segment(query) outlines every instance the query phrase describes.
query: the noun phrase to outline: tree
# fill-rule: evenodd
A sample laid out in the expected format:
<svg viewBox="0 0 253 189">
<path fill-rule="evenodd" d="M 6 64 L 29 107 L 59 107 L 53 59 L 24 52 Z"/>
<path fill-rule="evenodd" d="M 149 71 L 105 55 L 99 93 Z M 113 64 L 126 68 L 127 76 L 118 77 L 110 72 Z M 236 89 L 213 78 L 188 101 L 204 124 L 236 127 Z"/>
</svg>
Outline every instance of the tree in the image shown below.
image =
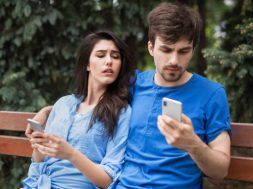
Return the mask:
<svg viewBox="0 0 253 189">
<path fill-rule="evenodd" d="M 131 46 L 131 49 L 139 55 L 138 59 L 141 64 L 146 59 L 142 57 L 146 50 L 144 43 L 146 39 L 147 28 L 145 19 L 147 13 L 159 0 L 147 1 L 143 7 L 143 1 L 106 0 L 108 1 L 92 0 L 81 1 L 77 0 L 70 1 L 66 0 L 59 1 L 25 0 L 17 0 L 13 1 L 5 0 L 0 0 L 0 73 L 1 77 L 0 82 L 0 102 L 1 110 L 26 111 L 36 111 L 47 104 L 52 104 L 58 98 L 72 91 L 73 75 L 72 71 L 74 67 L 76 54 L 79 45 L 83 36 L 90 32 L 100 28 L 108 28 L 114 31 Z M 0 185 L 2 189 L 9 188 L 16 188 L 20 187 L 21 178 L 27 174 L 27 168 L 30 160 L 12 157 L 0 157 Z"/>
<path fill-rule="evenodd" d="M 253 102 L 252 95 L 251 91 L 253 86 L 253 69 L 252 65 L 253 61 L 253 48 L 252 44 L 253 38 L 253 0 L 245 0 L 243 1 L 237 1 L 237 3 L 233 10 L 225 15 L 225 20 L 227 20 L 223 22 L 223 32 L 225 32 L 225 37 L 222 41 L 221 45 L 221 49 L 206 49 L 204 52 L 206 58 L 208 62 L 208 67 L 207 72 L 209 76 L 225 85 L 227 92 L 231 109 L 231 116 L 233 121 L 249 122 L 253 122 Z"/>
</svg>

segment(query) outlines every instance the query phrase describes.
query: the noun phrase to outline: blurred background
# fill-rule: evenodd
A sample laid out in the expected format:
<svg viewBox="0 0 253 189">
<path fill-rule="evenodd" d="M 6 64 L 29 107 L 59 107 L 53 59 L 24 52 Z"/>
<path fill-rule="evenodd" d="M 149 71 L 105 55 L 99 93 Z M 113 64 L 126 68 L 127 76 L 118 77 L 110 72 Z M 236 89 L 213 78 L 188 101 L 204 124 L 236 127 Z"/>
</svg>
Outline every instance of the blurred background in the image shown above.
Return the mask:
<svg viewBox="0 0 253 189">
<path fill-rule="evenodd" d="M 73 89 L 73 71 L 76 59 L 76 54 L 82 38 L 88 33 L 101 28 L 110 28 L 129 45 L 135 57 L 137 69 L 144 70 L 154 69 L 153 62 L 147 51 L 148 34 L 146 17 L 148 12 L 162 0 L 155 0 L 66 0 L 57 1 L 52 0 L 0 0 L 0 110 L 23 111 L 37 112 L 41 107 L 52 104 L 61 96 L 71 93 Z M 191 72 L 196 72 L 224 85 L 228 95 L 231 114 L 231 121 L 242 122 L 253 122 L 253 100 L 252 96 L 253 80 L 253 0 L 172 0 L 167 2 L 179 2 L 189 5 L 199 12 L 203 20 L 204 29 L 201 35 L 201 39 L 189 68 Z M 11 189 L 20 187 L 20 181 L 26 176 L 30 159 L 0 156 L 0 189 Z M 229 182 L 214 182 L 206 179 L 204 188 L 243 189 L 249 189 L 253 187 L 250 183 Z"/>
</svg>

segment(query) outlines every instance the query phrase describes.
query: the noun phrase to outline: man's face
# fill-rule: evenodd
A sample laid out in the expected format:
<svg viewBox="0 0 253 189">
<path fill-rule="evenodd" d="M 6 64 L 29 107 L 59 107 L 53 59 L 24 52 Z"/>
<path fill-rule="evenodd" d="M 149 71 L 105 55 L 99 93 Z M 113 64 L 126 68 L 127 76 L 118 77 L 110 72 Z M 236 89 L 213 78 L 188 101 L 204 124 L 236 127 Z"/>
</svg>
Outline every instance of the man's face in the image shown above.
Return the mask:
<svg viewBox="0 0 253 189">
<path fill-rule="evenodd" d="M 163 42 L 159 36 L 157 36 L 154 44 L 152 44 L 149 40 L 148 44 L 148 48 L 150 55 L 154 57 L 154 61 L 156 68 L 155 82 L 159 85 L 166 86 L 176 86 L 184 83 L 187 79 L 187 74 L 186 70 L 191 59 L 193 55 L 193 44 L 188 39 L 183 37 L 179 39 L 176 43 L 172 44 L 167 43 Z"/>
</svg>

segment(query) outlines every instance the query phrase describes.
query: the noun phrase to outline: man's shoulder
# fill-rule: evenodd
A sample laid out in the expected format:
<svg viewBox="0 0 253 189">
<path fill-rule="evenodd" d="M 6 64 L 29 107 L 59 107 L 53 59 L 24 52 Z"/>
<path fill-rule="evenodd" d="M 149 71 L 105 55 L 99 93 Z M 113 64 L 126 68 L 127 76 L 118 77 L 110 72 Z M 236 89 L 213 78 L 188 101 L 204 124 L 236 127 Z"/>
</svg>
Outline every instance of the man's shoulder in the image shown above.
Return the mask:
<svg viewBox="0 0 253 189">
<path fill-rule="evenodd" d="M 211 90 L 217 90 L 219 88 L 224 88 L 223 85 L 222 85 L 219 83 L 211 80 L 206 77 L 202 76 L 198 74 L 194 73 L 194 81 L 198 83 L 197 84 L 201 87 L 203 86 L 205 88 Z"/>
<path fill-rule="evenodd" d="M 147 78 L 152 78 L 154 74 L 155 70 L 151 70 L 145 71 L 136 70 L 136 75 L 138 80 L 147 80 Z"/>
</svg>

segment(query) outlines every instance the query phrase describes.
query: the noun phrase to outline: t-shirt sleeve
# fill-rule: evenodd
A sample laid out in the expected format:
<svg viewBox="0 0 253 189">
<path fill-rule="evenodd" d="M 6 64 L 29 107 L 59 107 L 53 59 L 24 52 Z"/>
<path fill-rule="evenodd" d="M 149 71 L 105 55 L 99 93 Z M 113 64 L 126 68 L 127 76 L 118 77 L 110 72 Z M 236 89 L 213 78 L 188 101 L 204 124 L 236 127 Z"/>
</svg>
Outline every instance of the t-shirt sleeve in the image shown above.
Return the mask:
<svg viewBox="0 0 253 189">
<path fill-rule="evenodd" d="M 223 87 L 221 87 L 217 89 L 209 100 L 206 106 L 206 135 L 207 143 L 209 143 L 212 141 L 219 135 L 224 131 L 227 131 L 231 137 L 230 117 L 227 97 L 225 91 Z"/>
<path fill-rule="evenodd" d="M 106 154 L 105 156 L 102 160 L 100 164 L 100 165 L 105 172 L 111 177 L 114 183 L 117 179 L 120 173 L 122 166 L 124 162 L 124 158 L 127 140 L 128 136 L 129 124 L 131 113 L 131 109 L 129 105 L 128 108 L 125 110 L 121 112 L 116 130 L 114 136 L 108 142 L 106 150 Z"/>
</svg>

